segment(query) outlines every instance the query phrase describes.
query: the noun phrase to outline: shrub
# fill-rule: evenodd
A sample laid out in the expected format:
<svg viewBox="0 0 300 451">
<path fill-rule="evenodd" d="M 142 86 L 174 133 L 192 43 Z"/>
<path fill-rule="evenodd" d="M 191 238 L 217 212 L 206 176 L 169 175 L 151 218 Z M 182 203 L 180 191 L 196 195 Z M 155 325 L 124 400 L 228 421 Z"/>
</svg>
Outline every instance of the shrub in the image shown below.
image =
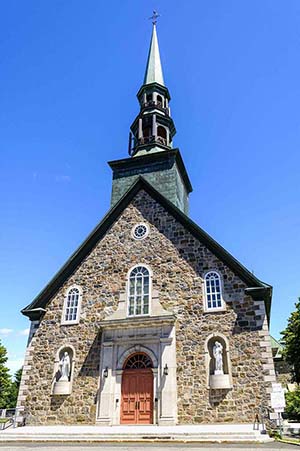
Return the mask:
<svg viewBox="0 0 300 451">
<path fill-rule="evenodd" d="M 300 421 L 300 387 L 298 387 L 295 391 L 291 391 L 286 393 L 285 398 L 286 396 L 286 407 L 285 411 L 289 419 L 289 420 L 293 420 Z"/>
</svg>

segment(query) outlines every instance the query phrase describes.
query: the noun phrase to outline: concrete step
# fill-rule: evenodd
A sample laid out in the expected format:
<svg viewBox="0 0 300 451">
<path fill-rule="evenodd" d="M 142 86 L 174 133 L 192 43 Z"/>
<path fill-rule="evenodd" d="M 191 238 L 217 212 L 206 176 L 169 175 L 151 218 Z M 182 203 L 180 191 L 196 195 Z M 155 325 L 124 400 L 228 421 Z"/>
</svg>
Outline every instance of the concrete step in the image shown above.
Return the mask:
<svg viewBox="0 0 300 451">
<path fill-rule="evenodd" d="M 253 443 L 270 441 L 269 436 L 253 429 L 253 425 L 208 424 L 210 425 L 199 425 L 155 426 L 80 426 L 28 426 L 16 428 L 11 428 L 4 431 L 0 432 L 0 442 L 110 442 L 181 442 L 251 442 Z"/>
</svg>

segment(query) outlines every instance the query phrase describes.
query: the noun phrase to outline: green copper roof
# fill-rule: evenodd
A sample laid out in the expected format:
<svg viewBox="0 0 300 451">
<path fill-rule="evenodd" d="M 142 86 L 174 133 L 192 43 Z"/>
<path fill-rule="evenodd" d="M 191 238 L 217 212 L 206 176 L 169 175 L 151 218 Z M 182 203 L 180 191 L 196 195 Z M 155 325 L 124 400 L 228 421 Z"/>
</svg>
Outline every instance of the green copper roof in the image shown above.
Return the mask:
<svg viewBox="0 0 300 451">
<path fill-rule="evenodd" d="M 144 85 L 156 82 L 163 86 L 164 86 L 164 82 L 159 49 L 157 36 L 156 29 L 156 25 L 153 23 L 153 27 L 151 40 L 146 69 L 144 80 Z"/>
<path fill-rule="evenodd" d="M 270 334 L 271 346 L 271 347 L 273 351 L 273 357 L 276 358 L 280 358 L 282 357 L 283 349 L 284 351 L 284 346 L 278 341 L 273 337 Z"/>
</svg>

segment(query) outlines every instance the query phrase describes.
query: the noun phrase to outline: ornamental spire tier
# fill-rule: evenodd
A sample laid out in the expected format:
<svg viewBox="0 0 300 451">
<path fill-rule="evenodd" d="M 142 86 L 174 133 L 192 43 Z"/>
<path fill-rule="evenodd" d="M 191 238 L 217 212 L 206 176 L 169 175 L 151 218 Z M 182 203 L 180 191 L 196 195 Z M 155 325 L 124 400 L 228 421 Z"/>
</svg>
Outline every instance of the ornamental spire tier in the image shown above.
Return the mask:
<svg viewBox="0 0 300 451">
<path fill-rule="evenodd" d="M 151 40 L 148 57 L 146 69 L 144 79 L 144 85 L 153 83 L 157 83 L 164 86 L 163 72 L 161 62 L 158 42 L 156 28 L 156 24 L 153 24 L 153 27 Z"/>
<path fill-rule="evenodd" d="M 130 127 L 129 144 L 129 153 L 131 157 L 168 150 L 173 147 L 172 142 L 174 136 L 176 132 L 175 126 L 170 114 L 170 110 L 169 106 L 170 96 L 169 92 L 164 82 L 163 74 L 156 28 L 156 21 L 157 15 L 154 15 L 152 34 L 143 84 L 137 94 L 137 96 L 140 106 L 140 112 Z"/>
</svg>

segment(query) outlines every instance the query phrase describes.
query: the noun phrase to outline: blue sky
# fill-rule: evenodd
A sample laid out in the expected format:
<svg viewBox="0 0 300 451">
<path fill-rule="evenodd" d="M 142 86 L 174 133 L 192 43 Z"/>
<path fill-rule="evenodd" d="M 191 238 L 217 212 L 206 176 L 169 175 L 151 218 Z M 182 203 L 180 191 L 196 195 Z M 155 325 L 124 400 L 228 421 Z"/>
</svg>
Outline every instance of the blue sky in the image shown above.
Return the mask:
<svg viewBox="0 0 300 451">
<path fill-rule="evenodd" d="M 142 82 L 151 32 L 151 22 L 147 19 L 155 8 L 161 14 L 158 31 L 164 75 L 172 97 L 171 108 L 177 131 L 174 144 L 180 148 L 194 188 L 190 201 L 190 216 L 257 276 L 274 286 L 271 331 L 278 338 L 300 292 L 299 282 L 300 228 L 299 164 L 300 160 L 300 58 L 300 0 L 279 1 L 269 0 L 187 1 L 157 0 L 153 3 L 145 0 L 73 1 L 46 0 L 42 2 L 12 0 L 1 3 L 0 26 L 0 178 L 1 238 L 0 268 L 2 291 L 1 302 L 0 337 L 8 349 L 10 369 L 14 371 L 21 366 L 29 321 L 18 312 L 38 293 L 109 209 L 111 173 L 106 161 L 126 157 L 129 127 L 138 110 L 136 94 Z"/>
</svg>

